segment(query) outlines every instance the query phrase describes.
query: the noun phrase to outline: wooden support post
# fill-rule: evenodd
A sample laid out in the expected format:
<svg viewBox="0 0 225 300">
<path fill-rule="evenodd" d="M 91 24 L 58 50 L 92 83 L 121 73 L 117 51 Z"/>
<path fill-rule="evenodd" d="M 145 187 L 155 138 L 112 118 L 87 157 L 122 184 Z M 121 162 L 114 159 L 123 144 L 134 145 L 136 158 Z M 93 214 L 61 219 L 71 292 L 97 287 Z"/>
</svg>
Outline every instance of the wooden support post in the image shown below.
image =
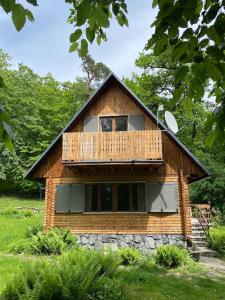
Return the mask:
<svg viewBox="0 0 225 300">
<path fill-rule="evenodd" d="M 187 215 L 186 211 L 187 207 L 186 208 L 185 194 L 184 179 L 183 174 L 183 170 L 181 169 L 179 173 L 180 192 L 181 200 L 181 208 L 183 223 L 183 232 L 185 240 L 186 240 L 188 235 L 187 230 Z"/>
</svg>

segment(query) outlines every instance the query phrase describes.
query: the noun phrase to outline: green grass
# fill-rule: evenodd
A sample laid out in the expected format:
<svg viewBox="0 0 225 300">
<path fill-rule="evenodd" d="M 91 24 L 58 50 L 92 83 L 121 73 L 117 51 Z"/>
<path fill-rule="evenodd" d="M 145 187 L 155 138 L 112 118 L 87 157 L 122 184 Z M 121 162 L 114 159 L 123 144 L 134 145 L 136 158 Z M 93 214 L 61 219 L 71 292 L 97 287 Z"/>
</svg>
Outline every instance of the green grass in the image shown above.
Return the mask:
<svg viewBox="0 0 225 300">
<path fill-rule="evenodd" d="M 194 300 L 198 299 L 209 300 L 225 299 L 225 278 L 218 279 L 218 277 L 214 279 L 207 275 L 207 270 L 199 268 L 188 269 L 182 268 L 171 270 L 163 270 L 154 266 L 147 268 L 128 267 L 118 271 L 117 277 L 122 280 L 124 289 L 128 297 L 128 300 L 134 300 L 138 299 L 145 300 L 180 300 Z M 10 245 L 24 238 L 26 227 L 34 223 L 43 223 L 43 209 L 44 203 L 43 201 L 28 199 L 25 200 L 11 197 L 0 197 L 0 212 L 2 209 L 13 208 L 23 206 L 40 208 L 40 213 L 34 216 L 20 219 L 18 219 L 13 216 L 8 216 L 0 215 L 0 294 L 6 284 L 24 263 L 29 263 L 29 259 L 56 259 L 52 258 L 27 257 L 22 255 L 13 255 L 6 253 L 10 250 Z"/>
<path fill-rule="evenodd" d="M 3 291 L 4 285 L 5 287 L 6 282 L 12 278 L 15 273 L 19 270 L 20 266 L 22 266 L 24 262 L 24 261 L 23 257 L 13 256 L 8 256 L 1 254 L 0 255 L 0 293 L 2 289 Z"/>
<path fill-rule="evenodd" d="M 21 207 L 21 206 L 40 208 L 40 213 L 30 217 L 19 219 L 13 216 L 0 215 L 0 252 L 8 252 L 12 243 L 18 241 L 23 238 L 24 238 L 24 234 L 27 227 L 32 224 L 37 223 L 43 223 L 43 206 L 44 202 L 39 200 L 35 200 L 29 199 L 24 200 L 12 197 L 0 197 L 0 211 L 4 209 L 10 208 Z"/>
<path fill-rule="evenodd" d="M 199 299 L 210 300 L 225 299 L 225 278 L 218 279 L 214 280 L 206 276 L 201 272 L 195 275 L 180 271 L 175 274 L 172 272 L 158 269 L 145 271 L 143 270 L 136 270 L 131 268 L 129 271 L 124 270 L 121 273 L 124 283 L 125 281 L 124 288 L 129 300 L 143 299 L 142 300 L 168 300 L 172 299 L 179 300 L 195 300 Z"/>
</svg>

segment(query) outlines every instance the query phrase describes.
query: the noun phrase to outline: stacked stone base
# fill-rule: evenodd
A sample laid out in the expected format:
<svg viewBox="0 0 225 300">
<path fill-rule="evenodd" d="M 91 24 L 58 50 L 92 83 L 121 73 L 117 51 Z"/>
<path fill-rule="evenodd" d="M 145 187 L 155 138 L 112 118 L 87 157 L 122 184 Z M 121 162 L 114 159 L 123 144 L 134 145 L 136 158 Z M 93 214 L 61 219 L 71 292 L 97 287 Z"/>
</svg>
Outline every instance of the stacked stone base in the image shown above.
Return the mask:
<svg viewBox="0 0 225 300">
<path fill-rule="evenodd" d="M 148 251 L 152 251 L 159 246 L 167 244 L 180 245 L 186 246 L 183 235 L 173 235 L 167 234 L 159 235 L 137 234 L 81 234 L 77 236 L 79 245 L 86 246 L 90 248 L 97 249 L 107 248 L 109 247 L 113 250 L 122 247 L 132 247 L 140 250 L 145 252 Z"/>
</svg>

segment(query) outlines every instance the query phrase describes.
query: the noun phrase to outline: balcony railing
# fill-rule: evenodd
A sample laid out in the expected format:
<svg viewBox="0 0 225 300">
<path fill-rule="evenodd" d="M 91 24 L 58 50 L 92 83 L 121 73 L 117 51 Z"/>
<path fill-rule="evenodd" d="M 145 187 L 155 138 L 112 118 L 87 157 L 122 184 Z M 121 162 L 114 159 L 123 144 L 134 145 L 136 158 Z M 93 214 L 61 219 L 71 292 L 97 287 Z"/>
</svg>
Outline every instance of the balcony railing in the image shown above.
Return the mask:
<svg viewBox="0 0 225 300">
<path fill-rule="evenodd" d="M 115 161 L 152 160 L 162 160 L 162 139 L 160 130 L 145 130 L 141 131 L 105 132 L 72 132 L 63 134 L 63 149 L 62 158 L 64 162 L 71 162 L 104 161 Z"/>
</svg>

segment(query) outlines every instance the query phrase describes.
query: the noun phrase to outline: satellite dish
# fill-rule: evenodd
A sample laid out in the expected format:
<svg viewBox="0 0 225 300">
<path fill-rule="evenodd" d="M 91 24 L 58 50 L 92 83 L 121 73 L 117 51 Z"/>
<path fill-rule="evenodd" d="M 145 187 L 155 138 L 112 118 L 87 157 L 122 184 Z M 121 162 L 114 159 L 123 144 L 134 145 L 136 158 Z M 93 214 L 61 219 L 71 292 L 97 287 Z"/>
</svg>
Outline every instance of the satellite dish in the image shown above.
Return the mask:
<svg viewBox="0 0 225 300">
<path fill-rule="evenodd" d="M 167 111 L 165 113 L 165 120 L 168 127 L 175 135 L 178 131 L 178 126 L 175 118 L 171 112 Z"/>
</svg>

